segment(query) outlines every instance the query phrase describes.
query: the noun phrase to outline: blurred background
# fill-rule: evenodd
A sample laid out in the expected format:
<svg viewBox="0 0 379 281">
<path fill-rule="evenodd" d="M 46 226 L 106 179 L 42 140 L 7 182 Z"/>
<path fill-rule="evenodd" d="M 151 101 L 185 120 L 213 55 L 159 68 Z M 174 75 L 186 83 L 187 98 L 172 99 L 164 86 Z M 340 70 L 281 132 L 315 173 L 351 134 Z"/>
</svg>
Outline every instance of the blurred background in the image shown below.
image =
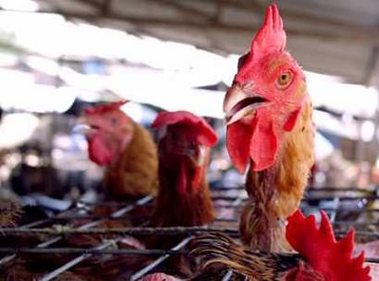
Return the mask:
<svg viewBox="0 0 379 281">
<path fill-rule="evenodd" d="M 103 170 L 88 159 L 86 143 L 84 136 L 70 133 L 84 107 L 100 103 L 124 99 L 131 100 L 123 108 L 134 120 L 148 128 L 159 111 L 184 109 L 206 117 L 219 134 L 220 142 L 213 152 L 208 178 L 213 186 L 242 185 L 245 179 L 234 170 L 225 151 L 222 99 L 236 72 L 238 57 L 245 52 L 262 19 L 266 5 L 272 1 L 184 0 L 0 0 L 0 177 L 1 193 L 22 196 L 43 194 L 56 199 L 73 200 L 89 191 L 100 189 Z M 378 0 L 344 1 L 310 0 L 278 1 L 288 37 L 288 49 L 305 70 L 310 93 L 315 107 L 314 120 L 317 126 L 316 145 L 316 161 L 310 186 L 318 187 L 343 187 L 375 188 L 379 183 L 379 114 L 378 98 L 379 76 L 379 4 Z"/>
</svg>

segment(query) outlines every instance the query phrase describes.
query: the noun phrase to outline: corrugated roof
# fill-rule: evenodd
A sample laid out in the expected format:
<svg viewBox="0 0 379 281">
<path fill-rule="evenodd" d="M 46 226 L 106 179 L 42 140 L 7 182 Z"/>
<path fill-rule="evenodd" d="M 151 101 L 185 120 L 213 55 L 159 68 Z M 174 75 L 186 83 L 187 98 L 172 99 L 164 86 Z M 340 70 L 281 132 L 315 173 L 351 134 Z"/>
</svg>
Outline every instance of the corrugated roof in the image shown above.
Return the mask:
<svg viewBox="0 0 379 281">
<path fill-rule="evenodd" d="M 236 53 L 243 53 L 261 22 L 266 6 L 272 1 L 262 0 L 190 0 L 49 0 L 37 0 L 41 7 L 39 12 L 58 13 L 74 20 L 81 19 L 96 25 L 114 27 L 136 34 L 145 34 L 162 39 L 189 43 L 202 48 L 223 54 Z M 379 0 L 373 0 L 284 0 L 278 0 L 278 4 L 283 17 L 288 36 L 288 44 L 291 52 L 306 70 L 333 75 L 343 76 L 347 82 L 374 85 L 379 84 L 378 66 L 379 56 Z"/>
</svg>

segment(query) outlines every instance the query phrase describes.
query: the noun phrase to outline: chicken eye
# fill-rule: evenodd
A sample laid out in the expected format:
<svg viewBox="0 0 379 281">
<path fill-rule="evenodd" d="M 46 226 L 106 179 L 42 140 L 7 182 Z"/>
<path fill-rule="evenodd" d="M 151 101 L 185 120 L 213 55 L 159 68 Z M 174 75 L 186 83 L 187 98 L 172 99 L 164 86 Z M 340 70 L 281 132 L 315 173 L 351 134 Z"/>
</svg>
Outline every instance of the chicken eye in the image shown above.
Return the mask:
<svg viewBox="0 0 379 281">
<path fill-rule="evenodd" d="M 289 87 L 288 86 L 292 80 L 292 73 L 288 71 L 286 72 L 281 73 L 277 80 L 276 84 L 278 88 L 283 89 L 287 87 Z"/>
<path fill-rule="evenodd" d="M 112 126 L 116 126 L 118 123 L 118 119 L 114 117 L 112 117 L 111 119 L 110 117 L 110 122 Z"/>
<path fill-rule="evenodd" d="M 175 142 L 176 140 L 177 142 L 177 135 L 175 133 L 171 133 L 170 135 L 170 139 Z"/>
</svg>

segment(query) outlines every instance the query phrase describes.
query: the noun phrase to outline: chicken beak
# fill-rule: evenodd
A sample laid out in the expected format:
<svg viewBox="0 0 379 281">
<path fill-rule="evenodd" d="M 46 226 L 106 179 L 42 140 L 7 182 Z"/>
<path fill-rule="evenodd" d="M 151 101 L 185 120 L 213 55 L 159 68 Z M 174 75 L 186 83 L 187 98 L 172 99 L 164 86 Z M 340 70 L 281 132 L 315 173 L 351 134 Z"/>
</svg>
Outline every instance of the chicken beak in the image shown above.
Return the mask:
<svg viewBox="0 0 379 281">
<path fill-rule="evenodd" d="M 225 113 L 225 118 L 227 125 L 229 125 L 241 119 L 246 115 L 250 115 L 256 111 L 256 109 L 266 102 L 268 101 L 257 94 L 248 94 L 244 91 L 237 85 L 233 85 L 228 91 L 224 99 L 223 109 Z"/>
<path fill-rule="evenodd" d="M 194 164 L 195 165 L 198 167 L 202 166 L 204 164 L 205 160 L 205 147 L 199 145 L 194 148 L 188 149 L 185 150 L 185 153 Z"/>
<path fill-rule="evenodd" d="M 85 117 L 80 117 L 77 121 L 75 126 L 74 127 L 71 131 L 71 133 L 76 134 L 82 134 L 86 135 L 90 134 L 93 130 L 93 129 L 89 124 L 88 119 Z"/>
</svg>

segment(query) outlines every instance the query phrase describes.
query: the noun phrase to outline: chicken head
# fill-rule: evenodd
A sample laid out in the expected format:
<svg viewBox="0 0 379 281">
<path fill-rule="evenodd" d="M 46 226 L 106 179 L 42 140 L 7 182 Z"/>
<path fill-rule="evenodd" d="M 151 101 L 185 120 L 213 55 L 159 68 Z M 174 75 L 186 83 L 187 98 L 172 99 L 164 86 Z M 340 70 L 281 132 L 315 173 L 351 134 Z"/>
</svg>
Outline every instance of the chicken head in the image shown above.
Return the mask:
<svg viewBox="0 0 379 281">
<path fill-rule="evenodd" d="M 133 126 L 132 121 L 120 108 L 127 101 L 122 101 L 96 106 L 97 107 L 86 108 L 83 115 L 80 119 L 81 123 L 78 130 L 85 134 L 88 142 L 88 153 L 91 160 L 101 166 L 109 166 L 113 164 L 131 140 L 133 135 Z"/>
<path fill-rule="evenodd" d="M 160 129 L 159 134 L 159 157 L 163 160 L 159 162 L 170 170 L 179 170 L 174 174 L 178 175 L 177 184 L 179 193 L 184 193 L 189 188 L 195 192 L 199 186 L 199 181 L 205 172 L 207 159 L 209 156 L 209 148 L 216 144 L 218 139 L 217 135 L 209 124 L 203 119 L 187 111 L 165 112 L 161 112 L 152 124 L 153 128 Z"/>
<path fill-rule="evenodd" d="M 286 35 L 283 27 L 283 23 L 275 3 L 268 7 L 264 23 L 251 43 L 250 51 L 240 58 L 237 73 L 234 79 L 233 84 L 226 94 L 224 101 L 224 110 L 226 114 L 227 128 L 227 148 L 230 156 L 236 167 L 241 173 L 245 171 L 250 159 L 253 159 L 253 171 L 261 171 L 272 166 L 276 159 L 284 134 L 292 130 L 295 125 L 302 107 L 306 104 L 309 98 L 306 89 L 305 77 L 299 65 L 285 49 L 286 43 Z"/>
</svg>

